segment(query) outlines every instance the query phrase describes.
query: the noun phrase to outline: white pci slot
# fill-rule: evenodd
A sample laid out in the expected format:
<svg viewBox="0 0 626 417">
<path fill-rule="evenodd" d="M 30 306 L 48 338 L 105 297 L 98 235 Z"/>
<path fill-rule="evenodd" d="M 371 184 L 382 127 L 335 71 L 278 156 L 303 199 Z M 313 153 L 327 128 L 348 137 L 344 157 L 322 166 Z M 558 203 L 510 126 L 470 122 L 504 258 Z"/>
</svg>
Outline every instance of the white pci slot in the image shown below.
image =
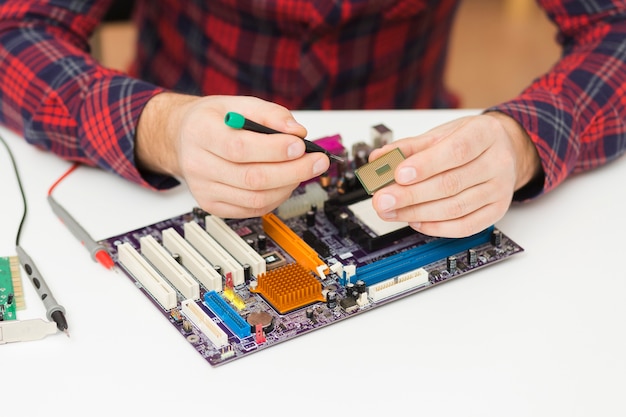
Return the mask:
<svg viewBox="0 0 626 417">
<path fill-rule="evenodd" d="M 199 284 L 194 279 L 171 255 L 166 249 L 162 247 L 152 235 L 147 235 L 140 238 L 141 252 L 161 273 L 185 298 L 194 299 L 199 299 L 200 295 Z"/>
<path fill-rule="evenodd" d="M 130 243 L 125 242 L 117 246 L 118 254 L 118 260 L 167 311 L 177 306 L 177 299 L 175 291 Z"/>
<path fill-rule="evenodd" d="M 182 265 L 190 271 L 198 281 L 204 285 L 207 290 L 213 290 L 217 292 L 222 292 L 222 277 L 209 262 L 205 259 L 173 228 L 169 228 L 162 231 L 162 236 L 163 244 L 168 251 L 173 254 L 177 254 L 180 256 Z"/>
<path fill-rule="evenodd" d="M 219 265 L 222 269 L 223 276 L 230 272 L 232 275 L 234 286 L 240 285 L 244 283 L 244 273 L 243 266 L 231 255 L 212 237 L 195 222 L 191 221 L 184 224 L 185 239 L 191 243 L 195 248 L 199 252 L 214 265 Z"/>
<path fill-rule="evenodd" d="M 419 268 L 417 269 L 368 287 L 368 296 L 375 302 L 381 300 L 408 290 L 420 287 L 429 283 L 428 272 L 423 268 Z"/>
<path fill-rule="evenodd" d="M 219 348 L 228 345 L 228 336 L 193 300 L 184 300 L 181 304 L 181 312 L 204 334 L 205 334 L 214 345 Z"/>
<path fill-rule="evenodd" d="M 251 266 L 253 275 L 258 275 L 266 272 L 266 263 L 263 257 L 259 254 L 232 229 L 220 218 L 212 215 L 205 216 L 205 227 L 207 232 L 223 246 L 226 250 L 242 264 L 248 264 Z"/>
</svg>

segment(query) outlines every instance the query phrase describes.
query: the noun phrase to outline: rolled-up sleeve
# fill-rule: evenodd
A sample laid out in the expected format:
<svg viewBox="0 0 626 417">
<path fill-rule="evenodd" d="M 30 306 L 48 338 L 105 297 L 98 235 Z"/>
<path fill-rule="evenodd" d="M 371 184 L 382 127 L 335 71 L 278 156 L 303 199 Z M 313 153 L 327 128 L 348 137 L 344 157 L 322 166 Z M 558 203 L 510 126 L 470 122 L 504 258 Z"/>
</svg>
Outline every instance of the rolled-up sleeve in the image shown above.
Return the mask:
<svg viewBox="0 0 626 417">
<path fill-rule="evenodd" d="M 515 119 L 524 127 L 537 148 L 545 175 L 542 182 L 535 184 L 534 190 L 527 190 L 517 195 L 517 199 L 527 199 L 552 190 L 572 173 L 586 171 L 611 161 L 623 154 L 626 148 L 626 3 L 622 1 L 569 1 L 539 0 L 549 17 L 559 27 L 558 40 L 563 49 L 562 56 L 549 72 L 538 78 L 517 97 L 490 109 L 504 112 Z"/>
<path fill-rule="evenodd" d="M 89 0 L 85 1 L 0 1 L 0 123 L 21 134 L 31 144 L 54 153 L 66 159 L 102 168 L 143 186 L 160 189 L 169 188 L 179 183 L 176 179 L 166 176 L 140 173 L 136 167 L 134 154 L 136 126 L 142 111 L 149 99 L 164 90 L 156 86 L 131 77 L 122 72 L 105 68 L 90 55 L 89 40 L 110 4 L 110 0 Z"/>
</svg>

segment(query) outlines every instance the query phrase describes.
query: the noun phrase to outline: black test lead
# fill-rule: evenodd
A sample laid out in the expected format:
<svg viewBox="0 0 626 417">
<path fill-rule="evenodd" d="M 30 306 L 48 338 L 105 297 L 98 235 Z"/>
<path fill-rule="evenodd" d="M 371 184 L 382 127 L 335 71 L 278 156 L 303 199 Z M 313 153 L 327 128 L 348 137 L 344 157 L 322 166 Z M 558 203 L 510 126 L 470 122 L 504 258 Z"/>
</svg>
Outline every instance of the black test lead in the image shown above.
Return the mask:
<svg viewBox="0 0 626 417">
<path fill-rule="evenodd" d="M 15 241 L 17 256 L 22 266 L 27 273 L 45 307 L 48 320 L 55 322 L 57 329 L 64 332 L 69 337 L 68 327 L 65 315 L 65 309 L 61 305 L 57 303 L 51 292 L 36 266 L 30 257 L 20 245 L 20 240 L 22 228 L 26 219 L 28 208 L 26 197 L 15 159 L 11 150 L 2 136 L 0 136 L 0 141 L 6 148 L 12 163 L 23 204 L 23 212 L 16 236 Z M 12 329 L 16 331 L 12 336 L 18 336 L 10 341 L 27 340 L 36 340 L 48 334 L 48 325 L 32 321 L 27 323 L 26 327 L 20 330 Z"/>
<path fill-rule="evenodd" d="M 240 129 L 266 134 L 286 134 L 281 132 L 260 124 L 250 120 L 238 113 L 234 112 L 228 112 L 225 117 L 225 124 L 234 129 Z M 319 152 L 323 153 L 331 159 L 340 162 L 344 162 L 344 159 L 331 153 L 314 142 L 301 138 L 305 144 L 305 152 L 308 153 Z"/>
<path fill-rule="evenodd" d="M 65 316 L 65 311 L 64 307 L 58 304 L 36 266 L 25 250 L 18 245 L 16 249 L 19 260 L 36 290 L 46 309 L 46 314 L 48 319 L 56 323 L 58 330 L 65 332 L 69 338 L 68 326 Z"/>
</svg>

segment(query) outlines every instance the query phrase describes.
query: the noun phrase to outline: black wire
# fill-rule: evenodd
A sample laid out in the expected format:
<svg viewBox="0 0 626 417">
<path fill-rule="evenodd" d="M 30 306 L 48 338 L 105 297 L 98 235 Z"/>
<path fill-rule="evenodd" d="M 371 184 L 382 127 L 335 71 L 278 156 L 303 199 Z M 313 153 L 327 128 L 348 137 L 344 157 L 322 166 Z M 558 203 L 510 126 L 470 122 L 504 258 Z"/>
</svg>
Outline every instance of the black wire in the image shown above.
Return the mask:
<svg viewBox="0 0 626 417">
<path fill-rule="evenodd" d="M 25 193 L 22 184 L 21 180 L 15 159 L 11 150 L 4 138 L 0 134 L 0 140 L 6 149 L 11 160 L 17 181 L 20 191 L 23 203 L 23 214 L 17 230 L 16 238 L 15 243 L 16 247 L 19 246 L 19 242 L 24 222 L 26 218 L 27 212 L 27 205 Z"/>
</svg>

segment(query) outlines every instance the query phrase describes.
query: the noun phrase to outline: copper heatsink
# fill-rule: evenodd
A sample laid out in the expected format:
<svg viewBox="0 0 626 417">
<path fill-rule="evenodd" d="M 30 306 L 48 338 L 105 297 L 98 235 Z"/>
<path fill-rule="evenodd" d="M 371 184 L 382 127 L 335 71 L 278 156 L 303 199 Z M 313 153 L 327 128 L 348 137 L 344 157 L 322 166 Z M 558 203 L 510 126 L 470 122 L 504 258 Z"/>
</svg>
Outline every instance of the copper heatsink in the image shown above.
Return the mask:
<svg viewBox="0 0 626 417">
<path fill-rule="evenodd" d="M 280 313 L 283 314 L 317 301 L 324 301 L 321 284 L 310 272 L 301 265 L 297 263 L 292 263 L 267 272 L 258 276 L 257 277 L 258 284 L 254 292 L 259 293 Z"/>
</svg>

